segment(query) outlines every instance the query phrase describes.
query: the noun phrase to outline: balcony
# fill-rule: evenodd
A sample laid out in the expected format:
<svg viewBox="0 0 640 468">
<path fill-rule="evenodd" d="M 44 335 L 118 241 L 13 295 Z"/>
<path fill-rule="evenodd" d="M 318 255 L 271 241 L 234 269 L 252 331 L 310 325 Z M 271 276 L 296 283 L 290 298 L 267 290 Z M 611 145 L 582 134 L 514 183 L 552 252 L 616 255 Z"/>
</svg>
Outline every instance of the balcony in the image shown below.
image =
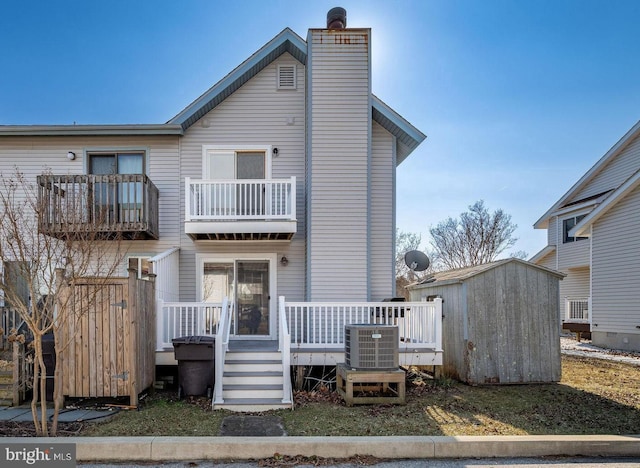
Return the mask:
<svg viewBox="0 0 640 468">
<path fill-rule="evenodd" d="M 296 212 L 296 178 L 284 179 L 206 180 L 185 179 L 185 233 L 195 240 L 290 240 L 297 230 Z"/>
<path fill-rule="evenodd" d="M 106 239 L 118 238 L 129 239 L 159 239 L 158 208 L 159 191 L 145 174 L 118 174 L 116 175 L 44 175 L 38 176 L 39 201 L 41 208 L 39 227 L 41 233 L 58 238 L 80 238 L 88 235 Z"/>
</svg>

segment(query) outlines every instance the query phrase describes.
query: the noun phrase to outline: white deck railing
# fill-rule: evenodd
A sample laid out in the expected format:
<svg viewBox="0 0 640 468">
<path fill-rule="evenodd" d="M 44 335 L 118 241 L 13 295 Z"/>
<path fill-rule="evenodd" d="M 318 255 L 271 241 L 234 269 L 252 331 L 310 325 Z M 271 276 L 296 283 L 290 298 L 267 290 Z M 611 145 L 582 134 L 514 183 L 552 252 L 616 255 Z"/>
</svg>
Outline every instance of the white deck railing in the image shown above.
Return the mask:
<svg viewBox="0 0 640 468">
<path fill-rule="evenodd" d="M 385 324 L 398 326 L 400 341 L 414 349 L 423 348 L 442 350 L 442 300 L 437 298 L 432 302 L 328 303 L 292 302 L 282 302 L 290 336 L 292 349 L 344 348 L 344 326 L 351 324 Z"/>
<path fill-rule="evenodd" d="M 571 298 L 567 297 L 565 300 L 565 321 L 582 322 L 590 322 L 590 313 L 589 315 L 591 298 L 590 297 L 582 298 Z"/>
<path fill-rule="evenodd" d="M 291 373 L 290 366 L 291 358 L 290 354 L 291 336 L 289 332 L 285 311 L 286 311 L 285 300 L 284 296 L 279 296 L 279 313 L 278 317 L 279 325 L 279 349 L 282 355 L 283 373 L 283 396 L 282 403 L 292 403 L 292 394 Z"/>
<path fill-rule="evenodd" d="M 382 324 L 397 325 L 399 329 L 400 345 L 409 346 L 413 349 L 432 349 L 438 351 L 442 351 L 442 300 L 437 298 L 432 302 L 394 302 L 336 303 L 302 302 L 286 302 L 282 296 L 279 300 L 278 315 L 279 319 L 278 332 L 279 345 L 284 358 L 288 358 L 291 351 L 335 348 L 337 350 L 344 349 L 344 326 L 351 324 Z M 196 335 L 219 335 L 225 332 L 227 345 L 232 312 L 232 300 L 228 307 L 221 303 L 161 303 L 158 331 L 158 350 L 172 349 L 172 339 L 183 336 Z M 227 321 L 222 324 L 222 310 L 226 308 L 228 312 Z"/>
<path fill-rule="evenodd" d="M 220 323 L 216 337 L 215 344 L 214 367 L 215 376 L 214 381 L 214 388 L 212 400 L 212 407 L 216 404 L 220 404 L 224 403 L 223 392 L 223 383 L 224 365 L 228 348 L 230 335 L 231 321 L 233 314 L 233 308 L 234 300 L 229 301 L 225 297 L 222 304 Z"/>
<path fill-rule="evenodd" d="M 173 347 L 172 339 L 180 337 L 198 335 L 217 335 L 223 303 L 206 303 L 164 302 L 160 300 L 158 306 L 160 314 L 157 318 L 158 322 L 157 350 L 161 351 L 165 349 Z"/>
<path fill-rule="evenodd" d="M 185 221 L 205 220 L 210 221 L 265 220 L 296 220 L 296 177 L 288 179 L 279 179 L 211 180 L 198 180 L 186 178 L 185 183 L 186 196 Z"/>
</svg>

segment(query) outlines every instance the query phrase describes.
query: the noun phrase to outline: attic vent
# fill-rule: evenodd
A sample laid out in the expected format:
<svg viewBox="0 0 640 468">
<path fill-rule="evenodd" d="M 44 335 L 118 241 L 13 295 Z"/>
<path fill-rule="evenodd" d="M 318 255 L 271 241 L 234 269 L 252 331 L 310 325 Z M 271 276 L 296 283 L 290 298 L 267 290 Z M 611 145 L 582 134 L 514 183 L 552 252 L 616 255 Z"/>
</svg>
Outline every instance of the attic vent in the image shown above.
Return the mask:
<svg viewBox="0 0 640 468">
<path fill-rule="evenodd" d="M 296 89 L 296 65 L 278 65 L 278 76 L 277 89 Z"/>
</svg>

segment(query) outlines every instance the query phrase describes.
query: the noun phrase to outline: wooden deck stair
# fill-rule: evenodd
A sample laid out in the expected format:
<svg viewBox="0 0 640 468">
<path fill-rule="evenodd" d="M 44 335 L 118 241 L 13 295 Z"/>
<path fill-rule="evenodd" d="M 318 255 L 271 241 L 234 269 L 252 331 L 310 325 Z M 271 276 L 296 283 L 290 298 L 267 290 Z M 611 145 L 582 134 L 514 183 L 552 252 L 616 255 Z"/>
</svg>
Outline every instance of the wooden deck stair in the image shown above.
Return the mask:
<svg viewBox="0 0 640 468">
<path fill-rule="evenodd" d="M 239 412 L 249 412 L 264 411 L 274 409 L 292 408 L 292 396 L 284 394 L 283 367 L 281 352 L 277 350 L 277 342 L 267 341 L 238 341 L 230 344 L 230 348 L 226 353 L 223 377 L 223 402 L 213 402 L 214 409 L 226 409 Z"/>
</svg>

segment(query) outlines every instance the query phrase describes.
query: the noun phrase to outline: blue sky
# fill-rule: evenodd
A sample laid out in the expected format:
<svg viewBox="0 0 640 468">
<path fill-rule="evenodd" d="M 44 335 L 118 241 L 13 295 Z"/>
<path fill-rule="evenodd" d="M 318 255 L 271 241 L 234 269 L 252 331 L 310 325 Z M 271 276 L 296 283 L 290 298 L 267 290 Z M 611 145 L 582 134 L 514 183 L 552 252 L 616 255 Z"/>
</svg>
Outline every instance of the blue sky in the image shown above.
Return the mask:
<svg viewBox="0 0 640 468">
<path fill-rule="evenodd" d="M 532 224 L 640 118 L 639 2 L 635 0 L 509 0 L 263 1 L 103 1 L 23 0 L 3 4 L 0 27 L 0 124 L 164 123 L 287 26 L 304 38 L 309 27 L 324 27 L 327 11 L 337 5 L 347 9 L 348 27 L 372 27 L 373 92 L 429 137 L 398 169 L 397 224 L 402 231 L 421 233 L 426 242 L 428 228 L 449 216 L 457 216 L 480 198 L 491 209 L 503 208 L 518 226 L 516 249 L 534 254 L 545 245 L 544 231 L 533 230 Z"/>
</svg>

